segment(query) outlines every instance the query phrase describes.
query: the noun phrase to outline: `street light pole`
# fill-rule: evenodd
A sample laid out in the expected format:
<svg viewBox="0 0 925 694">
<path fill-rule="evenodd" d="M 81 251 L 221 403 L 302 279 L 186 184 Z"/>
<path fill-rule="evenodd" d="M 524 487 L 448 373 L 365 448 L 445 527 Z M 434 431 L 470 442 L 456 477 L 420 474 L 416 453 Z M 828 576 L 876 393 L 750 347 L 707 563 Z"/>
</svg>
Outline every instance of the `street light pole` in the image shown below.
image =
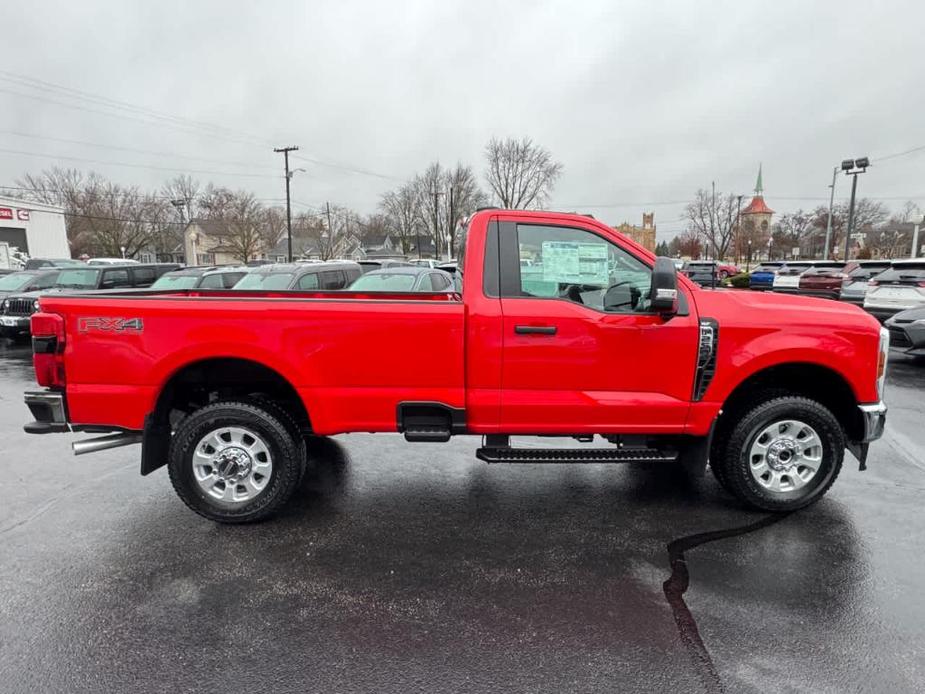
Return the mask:
<svg viewBox="0 0 925 694">
<path fill-rule="evenodd" d="M 838 169 L 838 168 L 834 166 L 832 182 L 830 186 L 831 191 L 825 240 L 823 260 L 828 260 L 830 252 L 830 245 L 832 230 L 832 223 L 834 199 L 834 193 Z"/>
<path fill-rule="evenodd" d="M 858 175 L 865 172 L 870 160 L 866 157 L 862 157 L 855 160 L 844 160 L 841 164 L 841 168 L 846 174 L 853 177 L 849 208 L 848 226 L 846 232 L 844 251 L 844 262 L 848 262 L 849 245 L 854 226 L 854 220 L 857 180 Z"/>
<path fill-rule="evenodd" d="M 288 146 L 280 148 L 274 148 L 274 152 L 284 154 L 284 162 L 286 186 L 286 206 L 287 228 L 288 252 L 288 262 L 293 262 L 292 243 L 291 207 L 290 194 L 290 188 L 291 174 L 289 168 L 289 151 L 298 151 L 299 146 Z"/>
</svg>

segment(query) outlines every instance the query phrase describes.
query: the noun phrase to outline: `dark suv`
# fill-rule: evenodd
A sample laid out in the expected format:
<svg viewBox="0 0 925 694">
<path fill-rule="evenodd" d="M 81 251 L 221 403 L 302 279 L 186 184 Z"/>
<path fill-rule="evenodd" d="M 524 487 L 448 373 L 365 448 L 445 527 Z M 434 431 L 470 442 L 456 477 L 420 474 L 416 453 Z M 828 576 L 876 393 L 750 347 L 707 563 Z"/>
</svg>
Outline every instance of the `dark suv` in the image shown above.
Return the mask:
<svg viewBox="0 0 925 694">
<path fill-rule="evenodd" d="M 29 333 L 31 316 L 38 308 L 38 300 L 40 296 L 55 292 L 75 291 L 86 292 L 112 289 L 143 288 L 150 287 L 162 274 L 179 268 L 179 264 L 137 264 L 122 266 L 91 266 L 81 263 L 81 267 L 64 267 L 58 270 L 54 283 L 50 287 L 9 295 L 0 305 L 0 335 L 7 337 L 15 337 Z"/>
</svg>

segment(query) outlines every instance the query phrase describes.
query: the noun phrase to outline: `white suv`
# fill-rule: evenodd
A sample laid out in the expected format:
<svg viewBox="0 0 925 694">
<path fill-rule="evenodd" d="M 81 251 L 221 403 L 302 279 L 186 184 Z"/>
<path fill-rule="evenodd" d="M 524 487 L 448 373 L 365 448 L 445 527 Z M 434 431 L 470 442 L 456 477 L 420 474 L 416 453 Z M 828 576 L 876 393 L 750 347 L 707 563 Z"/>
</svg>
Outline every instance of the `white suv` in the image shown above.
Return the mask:
<svg viewBox="0 0 925 694">
<path fill-rule="evenodd" d="M 869 280 L 867 292 L 864 299 L 864 309 L 883 321 L 899 311 L 925 306 L 925 258 L 918 259 L 893 260 L 890 268 Z"/>
</svg>

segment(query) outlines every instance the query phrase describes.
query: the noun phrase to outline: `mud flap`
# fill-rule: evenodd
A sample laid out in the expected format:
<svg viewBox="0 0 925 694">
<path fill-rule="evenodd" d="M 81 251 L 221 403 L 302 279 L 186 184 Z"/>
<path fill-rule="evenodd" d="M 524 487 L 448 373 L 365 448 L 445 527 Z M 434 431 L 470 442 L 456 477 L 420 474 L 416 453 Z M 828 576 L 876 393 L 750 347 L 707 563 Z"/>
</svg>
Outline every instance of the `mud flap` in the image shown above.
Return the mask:
<svg viewBox="0 0 925 694">
<path fill-rule="evenodd" d="M 687 474 L 692 477 L 703 477 L 705 473 L 716 425 L 718 419 L 718 415 L 713 421 L 707 435 L 703 437 L 696 437 L 691 442 L 681 449 L 678 461 Z"/>
<path fill-rule="evenodd" d="M 859 462 L 859 471 L 865 471 L 867 468 L 866 463 L 869 447 L 869 443 L 848 442 L 847 447 L 850 452 L 856 457 Z"/>
<path fill-rule="evenodd" d="M 169 425 L 155 422 L 153 417 L 150 413 L 145 419 L 142 442 L 141 468 L 140 472 L 142 476 L 147 475 L 165 465 L 167 461 L 171 432 Z"/>
</svg>

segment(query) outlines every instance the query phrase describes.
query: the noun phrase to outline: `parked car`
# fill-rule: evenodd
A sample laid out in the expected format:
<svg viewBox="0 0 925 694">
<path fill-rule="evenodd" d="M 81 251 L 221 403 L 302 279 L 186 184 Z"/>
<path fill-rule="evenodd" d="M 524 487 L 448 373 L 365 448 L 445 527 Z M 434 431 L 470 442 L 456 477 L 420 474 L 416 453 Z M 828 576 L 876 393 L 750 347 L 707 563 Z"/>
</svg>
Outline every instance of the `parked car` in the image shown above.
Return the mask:
<svg viewBox="0 0 925 694">
<path fill-rule="evenodd" d="M 913 356 L 925 356 L 925 306 L 907 310 L 897 313 L 885 321 L 885 325 L 890 333 L 890 347 Z"/>
<path fill-rule="evenodd" d="M 203 267 L 188 267 L 166 273 L 159 278 L 151 285 L 151 289 L 195 289 L 199 288 L 226 289 L 231 288 L 251 270 L 245 266 L 207 266 Z"/>
<path fill-rule="evenodd" d="M 687 261 L 682 272 L 693 281 L 703 287 L 719 286 L 720 281 L 719 277 L 717 264 L 713 261 Z"/>
<path fill-rule="evenodd" d="M 362 260 L 358 261 L 363 273 L 371 272 L 371 271 L 393 267 L 410 266 L 409 262 L 403 260 L 383 259 L 376 259 L 374 260 Z"/>
<path fill-rule="evenodd" d="M 150 287 L 158 277 L 168 272 L 179 268 L 179 264 L 155 264 L 145 265 L 139 264 L 120 266 L 100 266 L 92 267 L 80 262 L 80 267 L 66 267 L 58 270 L 53 284 L 49 287 L 12 294 L 0 304 L 0 333 L 5 337 L 17 337 L 29 333 L 31 315 L 38 310 L 39 298 L 50 293 L 58 293 L 70 291 L 91 292 L 105 290 Z"/>
<path fill-rule="evenodd" d="M 855 304 L 862 307 L 868 287 L 868 281 L 890 267 L 890 260 L 861 260 L 851 269 L 846 272 L 847 276 L 843 281 L 839 296 L 840 300 Z"/>
<path fill-rule="evenodd" d="M 86 267 L 86 263 L 82 261 L 74 259 L 60 259 L 38 258 L 29 258 L 22 269 L 27 270 L 32 270 L 44 268 Z"/>
<path fill-rule="evenodd" d="M 883 321 L 898 312 L 925 305 L 925 258 L 918 259 L 893 260 L 890 267 L 868 281 L 868 288 L 863 305 L 865 310 Z"/>
<path fill-rule="evenodd" d="M 846 272 L 848 268 L 852 269 L 858 264 L 854 262 L 847 266 L 843 263 L 838 261 L 814 261 L 813 265 L 799 276 L 798 289 L 800 295 L 813 296 L 838 300 L 843 282 L 848 276 Z"/>
<path fill-rule="evenodd" d="M 772 290 L 776 292 L 789 293 L 795 294 L 799 292 L 799 280 L 801 275 L 812 266 L 812 261 L 789 261 L 782 264 L 775 274 L 772 284 Z"/>
<path fill-rule="evenodd" d="M 870 316 L 850 306 L 748 292 L 707 292 L 676 271 L 670 259 L 655 257 L 608 226 L 583 215 L 519 210 L 475 212 L 465 232 L 466 291 L 385 294 L 377 301 L 346 291 L 281 302 L 275 292 L 252 292 L 244 302 L 237 296 L 103 294 L 42 296 L 40 313 L 32 317 L 34 374 L 42 389 L 24 395 L 33 419 L 24 429 L 31 434 L 74 431 L 113 432 L 73 444 L 79 453 L 140 443 L 142 475 L 166 465 L 177 494 L 194 512 L 223 523 L 256 521 L 276 513 L 294 495 L 307 463 L 306 437 L 353 432 L 400 432 L 411 442 L 445 442 L 458 433 L 486 436 L 476 456 L 494 463 L 635 462 L 682 466 L 695 475 L 710 468 L 722 486 L 752 508 L 788 513 L 822 498 L 840 473 L 846 447 L 864 464 L 870 442 L 881 436 L 887 411 L 882 401 L 889 333 Z M 522 434 L 588 438 L 600 434 L 607 443 L 593 447 L 518 448 L 510 437 Z M 519 262 L 521 256 L 537 260 L 543 272 L 528 279 Z"/>
<path fill-rule="evenodd" d="M 120 265 L 118 266 L 141 264 L 137 260 L 125 258 L 115 258 L 102 257 L 98 258 L 89 258 L 86 262 L 87 265 L 95 266 L 104 265 Z"/>
<path fill-rule="evenodd" d="M 393 292 L 397 293 L 408 292 L 435 292 L 454 291 L 453 275 L 441 270 L 412 266 L 404 267 L 394 266 L 386 269 L 373 271 L 364 274 L 349 286 L 349 290 L 354 291 Z"/>
<path fill-rule="evenodd" d="M 410 264 L 419 267 L 431 268 L 436 268 L 441 261 L 433 259 L 412 259 L 407 262 Z"/>
<path fill-rule="evenodd" d="M 751 271 L 749 279 L 749 289 L 763 291 L 772 289 L 773 282 L 777 272 L 784 263 L 781 261 L 765 261 Z"/>
<path fill-rule="evenodd" d="M 52 287 L 59 272 L 57 269 L 41 269 L 29 271 L 19 271 L 8 274 L 0 278 L 0 300 L 12 294 L 23 292 L 29 292 Z"/>
<path fill-rule="evenodd" d="M 339 290 L 347 287 L 363 273 L 360 266 L 353 262 L 338 261 L 340 262 L 299 263 L 284 263 L 265 265 L 254 268 L 242 278 L 233 288 L 239 290 Z"/>
</svg>

